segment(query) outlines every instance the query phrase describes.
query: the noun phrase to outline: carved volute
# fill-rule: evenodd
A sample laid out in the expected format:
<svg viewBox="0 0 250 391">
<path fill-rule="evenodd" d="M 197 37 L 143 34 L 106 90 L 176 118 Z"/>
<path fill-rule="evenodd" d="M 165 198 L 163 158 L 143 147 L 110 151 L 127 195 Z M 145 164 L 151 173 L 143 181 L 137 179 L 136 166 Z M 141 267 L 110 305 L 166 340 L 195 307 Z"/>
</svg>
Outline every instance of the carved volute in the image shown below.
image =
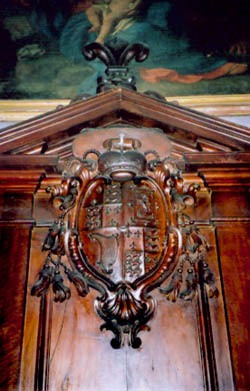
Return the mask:
<svg viewBox="0 0 250 391">
<path fill-rule="evenodd" d="M 31 290 L 33 295 L 40 296 L 45 293 L 52 283 L 55 301 L 61 302 L 70 298 L 70 288 L 63 283 L 63 276 L 73 283 L 81 296 L 86 296 L 91 288 L 99 292 L 95 302 L 96 313 L 105 321 L 101 328 L 111 330 L 114 334 L 111 344 L 113 348 L 120 348 L 127 338 L 128 344 L 135 348 L 141 346 L 141 340 L 137 335 L 142 330 L 149 330 L 148 322 L 153 316 L 157 304 L 152 291 L 166 282 L 166 286 L 159 289 L 169 300 L 176 301 L 178 297 L 189 301 L 195 296 L 197 285 L 201 278 L 208 287 L 210 297 L 217 294 L 212 273 L 208 268 L 206 261 L 207 242 L 187 214 L 183 213 L 185 206 L 193 203 L 198 186 L 194 183 L 188 186 L 185 185 L 177 162 L 170 158 L 171 144 L 167 137 L 159 130 L 155 129 L 115 126 L 108 129 L 85 129 L 73 142 L 73 158 L 66 161 L 61 186 L 47 189 L 62 212 L 58 219 L 50 229 L 43 245 L 43 251 L 47 252 L 45 263 L 38 280 Z M 156 150 L 151 149 L 152 140 Z"/>
</svg>

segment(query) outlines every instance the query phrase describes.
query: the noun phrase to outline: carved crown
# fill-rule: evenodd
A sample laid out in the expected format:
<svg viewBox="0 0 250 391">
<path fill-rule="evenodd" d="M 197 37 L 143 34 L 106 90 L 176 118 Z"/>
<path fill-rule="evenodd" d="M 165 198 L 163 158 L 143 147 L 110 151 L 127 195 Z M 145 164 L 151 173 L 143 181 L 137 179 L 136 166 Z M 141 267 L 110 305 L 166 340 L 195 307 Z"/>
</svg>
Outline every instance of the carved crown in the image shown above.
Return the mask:
<svg viewBox="0 0 250 391">
<path fill-rule="evenodd" d="M 147 161 L 145 157 L 142 153 L 137 150 L 141 145 L 140 141 L 136 139 L 127 138 L 122 134 L 119 138 L 109 139 L 104 142 L 104 147 L 109 150 L 103 153 L 98 160 L 98 166 L 99 172 L 103 175 L 108 176 L 114 180 L 121 181 L 126 181 L 132 179 L 137 176 L 140 176 L 146 171 Z"/>
</svg>

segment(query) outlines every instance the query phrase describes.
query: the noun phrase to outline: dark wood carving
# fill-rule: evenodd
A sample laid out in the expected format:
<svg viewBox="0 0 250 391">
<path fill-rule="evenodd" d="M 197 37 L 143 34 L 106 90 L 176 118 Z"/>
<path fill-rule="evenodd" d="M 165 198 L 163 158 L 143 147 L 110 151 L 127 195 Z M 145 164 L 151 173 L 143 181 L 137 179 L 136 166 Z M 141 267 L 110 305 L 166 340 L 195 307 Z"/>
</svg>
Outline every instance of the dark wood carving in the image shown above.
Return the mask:
<svg viewBox="0 0 250 391">
<path fill-rule="evenodd" d="M 128 64 L 134 59 L 138 62 L 142 62 L 147 59 L 149 52 L 149 48 L 145 44 L 139 43 L 130 44 L 127 42 L 116 38 L 112 38 L 105 45 L 97 42 L 93 42 L 87 45 L 83 49 L 83 53 L 86 59 L 89 61 L 95 60 L 97 58 L 101 60 L 107 67 L 105 72 L 107 76 L 100 76 L 97 80 L 98 85 L 96 93 L 108 91 L 120 86 L 136 91 L 136 78 L 129 73 Z"/>
<path fill-rule="evenodd" d="M 152 130 L 143 129 L 140 139 L 132 137 L 138 129 L 117 127 L 108 132 L 113 136 L 103 140 L 99 138 L 102 130 L 89 130 L 74 141 L 74 153 L 79 156 L 84 142 L 91 138 L 101 144 L 101 151 L 95 148 L 82 151 L 82 157 L 73 157 L 66 163 L 61 186 L 47 188 L 62 213 L 50 228 L 44 242 L 42 250 L 47 252 L 46 260 L 38 279 L 31 291 L 32 295 L 43 296 L 51 284 L 56 302 L 62 302 L 71 296 L 70 288 L 64 284 L 63 274 L 74 284 L 80 296 L 86 296 L 91 287 L 100 293 L 95 302 L 95 309 L 105 323 L 101 325 L 101 329 L 111 330 L 114 334 L 111 344 L 113 348 L 120 348 L 128 336 L 128 344 L 135 348 L 141 346 L 141 340 L 137 335 L 142 330 L 149 330 L 148 322 L 154 314 L 156 303 L 150 292 L 161 285 L 170 276 L 170 281 L 167 286 L 161 290 L 168 300 L 175 301 L 179 297 L 185 300 L 192 300 L 196 293 L 200 277 L 207 284 L 210 297 L 216 296 L 218 292 L 214 284 L 214 278 L 206 262 L 207 243 L 189 216 L 183 212 L 186 206 L 193 203 L 199 186 L 195 184 L 185 186 L 177 163 L 167 156 L 160 158 L 162 151 L 146 150 L 147 138 L 152 136 Z M 170 144 L 160 131 L 154 130 L 154 136 L 157 142 L 166 144 L 165 150 L 170 150 Z M 66 255 L 72 267 L 68 268 L 61 258 Z M 183 273 L 186 275 L 183 288 Z"/>
</svg>

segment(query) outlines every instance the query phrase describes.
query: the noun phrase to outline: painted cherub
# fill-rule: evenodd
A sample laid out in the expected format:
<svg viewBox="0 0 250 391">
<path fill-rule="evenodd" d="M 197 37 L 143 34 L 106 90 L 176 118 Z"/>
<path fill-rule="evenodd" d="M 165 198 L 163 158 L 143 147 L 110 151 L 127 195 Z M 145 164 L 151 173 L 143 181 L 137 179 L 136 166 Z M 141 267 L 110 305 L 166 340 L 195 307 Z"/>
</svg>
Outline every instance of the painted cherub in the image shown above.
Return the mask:
<svg viewBox="0 0 250 391">
<path fill-rule="evenodd" d="M 111 34 L 115 32 L 120 29 L 124 29 L 126 24 L 122 27 L 118 28 L 118 24 L 124 19 L 132 18 L 136 15 L 138 7 L 142 0 L 104 0 L 102 1 L 98 1 L 98 3 L 94 4 L 86 10 L 86 13 L 90 22 L 91 22 L 92 26 L 88 32 L 92 32 L 99 31 L 98 38 L 97 36 L 96 42 L 103 43 L 106 37 Z"/>
</svg>

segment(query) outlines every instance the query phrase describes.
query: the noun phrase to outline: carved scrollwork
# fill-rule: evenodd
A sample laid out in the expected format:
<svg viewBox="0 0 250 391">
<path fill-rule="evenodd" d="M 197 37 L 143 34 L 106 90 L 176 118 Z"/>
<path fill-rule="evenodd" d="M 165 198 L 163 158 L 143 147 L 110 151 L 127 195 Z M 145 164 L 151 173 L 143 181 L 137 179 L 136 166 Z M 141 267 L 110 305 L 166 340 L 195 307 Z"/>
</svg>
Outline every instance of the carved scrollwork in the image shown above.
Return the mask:
<svg viewBox="0 0 250 391">
<path fill-rule="evenodd" d="M 115 336 L 111 341 L 111 346 L 116 349 L 120 348 L 124 343 L 124 339 L 125 335 L 128 335 L 128 344 L 134 348 L 138 348 L 141 344 L 141 339 L 137 336 L 140 331 L 145 330 L 151 330 L 146 324 L 152 316 L 154 312 L 155 306 L 154 300 L 150 297 L 138 300 L 129 286 L 123 283 L 122 283 L 117 286 L 115 295 L 110 294 L 110 295 L 105 301 L 97 300 L 95 307 L 100 317 L 106 321 L 101 327 L 101 330 L 106 329 L 114 332 Z"/>
<path fill-rule="evenodd" d="M 89 61 L 99 58 L 105 65 L 110 66 L 126 66 L 134 59 L 138 62 L 142 62 L 146 60 L 149 53 L 149 49 L 147 45 L 140 43 L 136 43 L 130 44 L 123 40 L 115 38 L 110 40 L 104 45 L 97 42 L 93 42 L 87 45 L 83 49 L 83 53 L 86 59 Z"/>
<path fill-rule="evenodd" d="M 147 59 L 149 53 L 149 49 L 145 44 L 139 43 L 129 44 L 128 42 L 115 38 L 114 38 L 103 44 L 97 42 L 93 42 L 87 45 L 83 49 L 83 53 L 86 59 L 89 61 L 95 60 L 97 58 L 103 62 L 107 66 L 106 75 L 97 79 L 98 85 L 97 92 L 101 92 L 109 90 L 118 86 L 122 86 L 136 91 L 135 78 L 129 74 L 128 64 L 134 59 L 138 62 L 141 62 Z"/>
<path fill-rule="evenodd" d="M 47 192 L 52 194 L 53 198 L 54 199 L 59 201 L 60 203 L 60 210 L 65 210 L 70 208 L 73 207 L 74 203 L 75 203 L 78 192 L 79 183 L 75 177 L 68 177 L 64 179 L 63 178 L 61 185 L 57 187 L 47 187 Z"/>
<path fill-rule="evenodd" d="M 67 163 L 61 185 L 48 189 L 54 201 L 58 202 L 62 214 L 49 229 L 42 248 L 47 254 L 45 262 L 31 293 L 39 297 L 46 294 L 51 284 L 55 301 L 62 302 L 69 299 L 71 294 L 70 288 L 64 284 L 64 278 L 74 285 L 79 295 L 83 297 L 87 296 L 91 287 L 100 293 L 95 302 L 95 309 L 104 322 L 101 328 L 114 332 L 114 337 L 111 341 L 112 348 L 119 348 L 127 341 L 134 348 L 138 348 L 141 343 L 139 332 L 150 329 L 147 324 L 154 314 L 156 303 L 149 293 L 167 281 L 167 286 L 159 290 L 167 299 L 174 302 L 179 298 L 188 301 L 195 297 L 198 285 L 201 281 L 208 288 L 208 297 L 216 297 L 218 294 L 213 275 L 206 261 L 206 256 L 209 246 L 205 238 L 185 211 L 186 206 L 196 203 L 196 192 L 200 189 L 196 183 L 186 185 L 177 163 L 169 157 L 162 159 L 157 151 L 152 150 L 140 151 L 144 141 L 132 138 L 133 130 L 130 136 L 124 134 L 118 128 L 116 137 L 103 140 L 104 153 L 95 149 L 83 150 L 82 159 L 72 159 Z M 90 164 L 88 157 L 91 153 L 95 155 L 95 164 Z M 67 257 L 70 267 L 66 263 L 63 257 Z"/>
</svg>

